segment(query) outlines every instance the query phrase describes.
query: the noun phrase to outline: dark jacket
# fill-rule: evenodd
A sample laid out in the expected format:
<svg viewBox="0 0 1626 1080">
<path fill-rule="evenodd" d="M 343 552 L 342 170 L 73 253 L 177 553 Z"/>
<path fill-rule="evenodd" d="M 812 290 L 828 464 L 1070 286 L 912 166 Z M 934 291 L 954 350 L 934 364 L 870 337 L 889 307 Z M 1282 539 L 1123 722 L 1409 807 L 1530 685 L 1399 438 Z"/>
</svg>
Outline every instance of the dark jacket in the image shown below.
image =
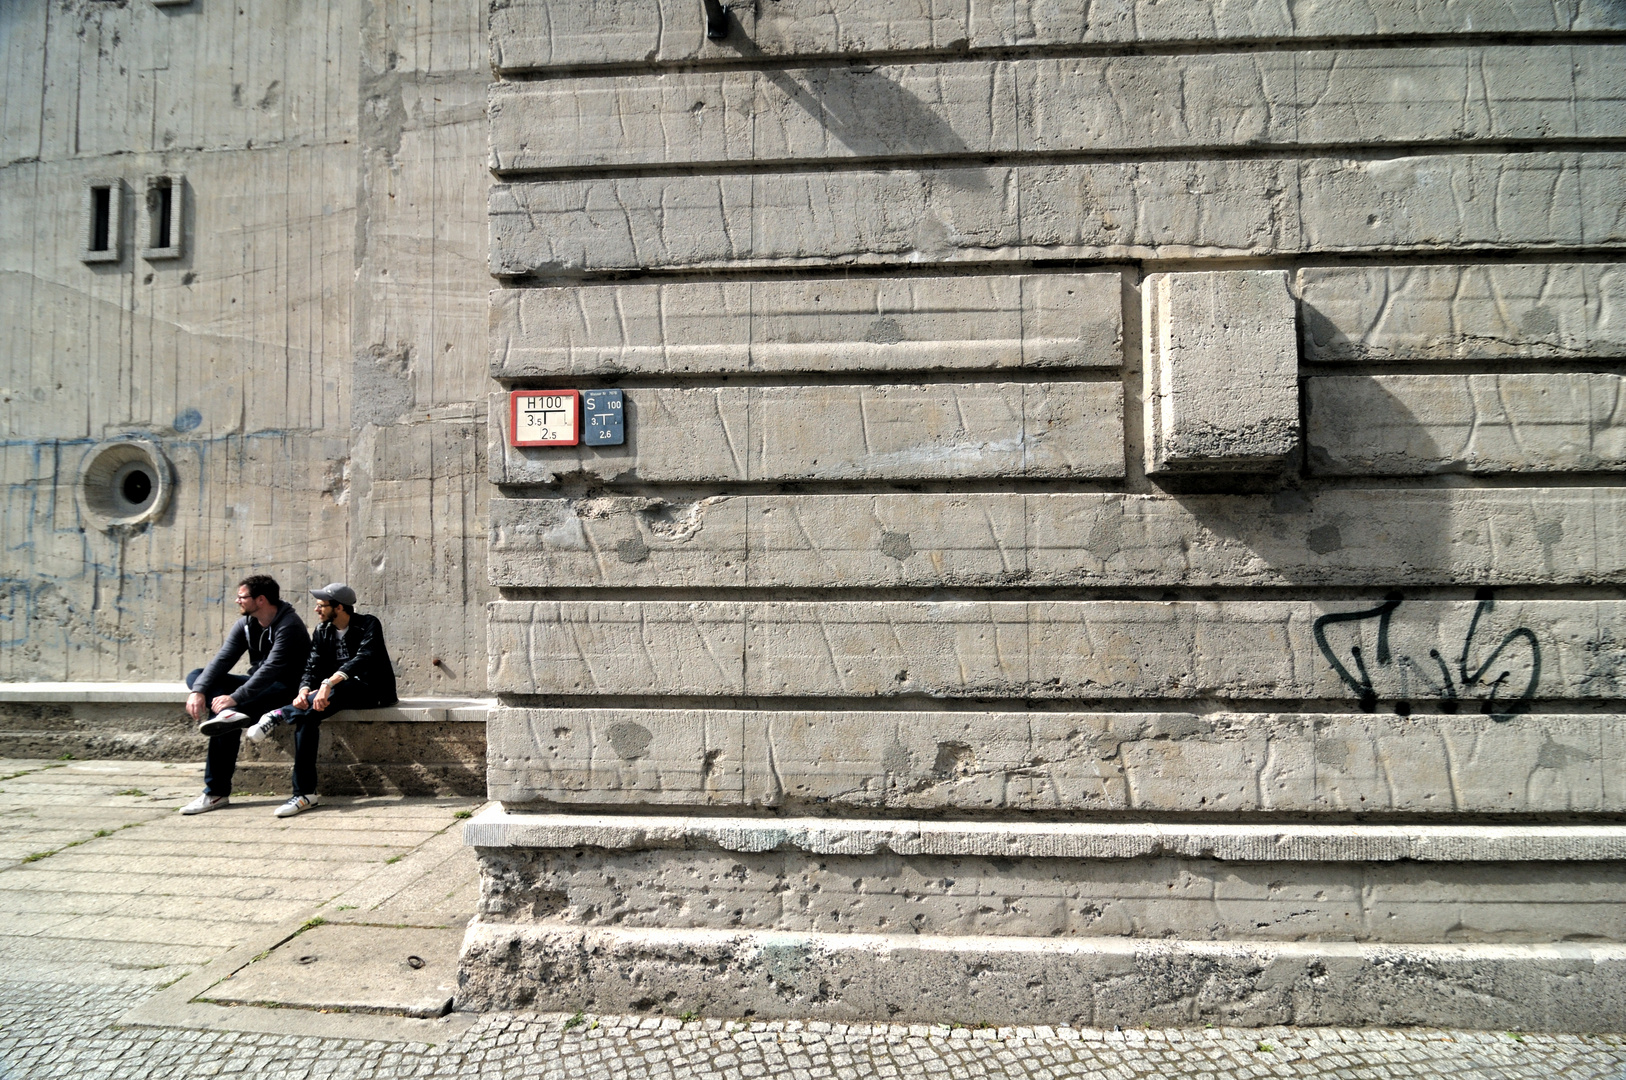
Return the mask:
<svg viewBox="0 0 1626 1080">
<path fill-rule="evenodd" d="M 281 683 L 292 690 L 308 657 L 311 640 L 304 624 L 291 604 L 281 600 L 276 615 L 269 626 L 262 627 L 253 616 L 244 616 L 233 626 L 215 657 L 204 669 L 194 685 L 206 693 L 218 677 L 228 673 L 246 650 L 250 657 L 249 678 L 232 694 L 235 699 L 245 701 L 265 692 L 274 683 Z"/>
<path fill-rule="evenodd" d="M 375 616 L 355 613 L 342 634 L 330 623 L 319 624 L 313 636 L 309 658 L 299 685 L 314 690 L 322 680 L 336 671 L 342 671 L 347 679 L 355 682 L 354 692 L 363 693 L 380 705 L 388 705 L 398 701 L 393 667 L 388 655 L 380 621 Z"/>
</svg>

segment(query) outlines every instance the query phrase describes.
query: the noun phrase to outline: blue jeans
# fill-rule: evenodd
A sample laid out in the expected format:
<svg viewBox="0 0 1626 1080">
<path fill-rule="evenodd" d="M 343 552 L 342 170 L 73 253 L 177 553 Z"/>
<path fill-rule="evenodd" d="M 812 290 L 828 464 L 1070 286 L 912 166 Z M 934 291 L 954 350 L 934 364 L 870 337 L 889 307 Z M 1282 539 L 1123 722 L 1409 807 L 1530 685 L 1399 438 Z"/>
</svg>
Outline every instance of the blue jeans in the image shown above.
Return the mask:
<svg viewBox="0 0 1626 1080">
<path fill-rule="evenodd" d="M 206 793 L 216 797 L 230 795 L 241 742 L 241 730 L 232 730 L 210 736 L 206 759 L 204 780 Z M 293 699 L 295 691 L 278 681 L 249 699 L 238 699 L 236 709 L 256 720 L 264 713 L 286 705 Z M 231 695 L 247 681 L 247 676 L 224 674 L 207 688 L 194 685 L 202 673 L 201 667 L 189 673 L 185 679 L 188 689 L 203 692 L 208 699 L 221 695 Z M 314 738 L 310 749 L 311 773 L 314 777 L 315 743 Z M 296 764 L 298 760 L 298 748 L 296 739 Z"/>
</svg>

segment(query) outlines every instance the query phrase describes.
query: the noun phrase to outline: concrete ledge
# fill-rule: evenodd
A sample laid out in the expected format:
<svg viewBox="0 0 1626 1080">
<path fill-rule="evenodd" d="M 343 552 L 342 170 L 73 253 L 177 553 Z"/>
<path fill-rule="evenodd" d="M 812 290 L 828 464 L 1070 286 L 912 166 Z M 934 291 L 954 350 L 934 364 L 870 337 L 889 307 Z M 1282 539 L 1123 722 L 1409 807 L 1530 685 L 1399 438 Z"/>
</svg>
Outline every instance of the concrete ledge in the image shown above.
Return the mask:
<svg viewBox="0 0 1626 1080">
<path fill-rule="evenodd" d="M 707 817 L 514 814 L 492 806 L 464 826 L 465 844 L 483 848 L 717 849 L 741 852 L 796 850 L 832 855 L 892 854 L 1029 858 L 1126 859 L 1170 856 L 1248 862 L 1350 862 L 1410 860 L 1439 862 L 1626 861 L 1626 826 L 1181 825 L 1094 823 L 1086 824 L 800 818 L 762 819 Z"/>
<path fill-rule="evenodd" d="M 21 683 L 0 683 L 0 703 L 175 704 L 183 706 L 189 693 L 183 683 L 146 682 L 25 682 Z M 427 714 L 434 712 L 447 712 L 457 714 L 488 711 L 496 706 L 496 699 L 452 697 L 401 698 L 395 705 L 381 709 L 340 711 L 334 717 L 357 721 L 376 720 L 399 722 L 444 718 Z"/>
<path fill-rule="evenodd" d="M 166 703 L 183 704 L 189 693 L 183 683 L 120 682 L 116 683 L 89 682 L 27 682 L 23 683 L 0 683 L 0 703 L 96 703 L 129 704 Z"/>
<path fill-rule="evenodd" d="M 461 963 L 459 1009 L 635 1011 L 727 1017 L 996 1024 L 1165 1025 L 1425 1025 L 1496 1029 L 1617 1031 L 1626 1026 L 1626 947 L 1573 944 L 1378 946 L 1331 943 L 1242 943 L 1169 940 L 759 933 L 707 930 L 580 929 L 476 922 L 467 931 Z"/>
<path fill-rule="evenodd" d="M 486 698 L 407 698 L 388 708 L 340 711 L 324 721 L 318 761 L 319 789 L 328 794 L 480 795 L 485 793 L 486 721 L 495 702 Z M 182 708 L 187 693 L 182 685 L 165 683 L 0 683 L 0 757 L 202 761 L 206 743 Z M 292 729 L 282 727 L 267 743 L 243 745 L 234 785 L 237 791 L 282 791 L 289 785 Z"/>
</svg>

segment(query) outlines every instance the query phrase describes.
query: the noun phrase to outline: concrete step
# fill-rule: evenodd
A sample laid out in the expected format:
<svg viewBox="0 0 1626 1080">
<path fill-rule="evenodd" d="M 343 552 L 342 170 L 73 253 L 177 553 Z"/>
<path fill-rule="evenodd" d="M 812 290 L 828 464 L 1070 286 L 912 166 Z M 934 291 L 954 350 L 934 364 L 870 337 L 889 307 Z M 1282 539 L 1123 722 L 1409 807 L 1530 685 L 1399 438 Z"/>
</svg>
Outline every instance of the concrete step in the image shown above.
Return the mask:
<svg viewBox="0 0 1626 1080">
<path fill-rule="evenodd" d="M 730 1016 L 1066 1023 L 1379 1023 L 1506 1027 L 1562 1024 L 1613 1030 L 1626 1010 L 1626 825 L 1406 825 L 1069 823 L 517 813 L 493 806 L 465 827 L 465 841 L 477 849 L 486 888 L 462 958 L 463 1007 L 632 1010 Z"/>
</svg>

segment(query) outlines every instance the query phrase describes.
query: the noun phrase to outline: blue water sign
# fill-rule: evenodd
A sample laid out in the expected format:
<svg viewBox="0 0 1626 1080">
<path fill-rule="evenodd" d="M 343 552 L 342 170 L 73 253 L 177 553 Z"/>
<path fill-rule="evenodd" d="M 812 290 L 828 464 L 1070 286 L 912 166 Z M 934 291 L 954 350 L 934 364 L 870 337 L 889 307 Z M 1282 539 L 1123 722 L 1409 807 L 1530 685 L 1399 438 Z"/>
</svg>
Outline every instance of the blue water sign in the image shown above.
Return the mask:
<svg viewBox="0 0 1626 1080">
<path fill-rule="evenodd" d="M 581 390 L 582 410 L 584 426 L 582 445 L 622 445 L 625 441 L 625 414 L 623 404 L 623 392 L 618 389 Z"/>
</svg>

